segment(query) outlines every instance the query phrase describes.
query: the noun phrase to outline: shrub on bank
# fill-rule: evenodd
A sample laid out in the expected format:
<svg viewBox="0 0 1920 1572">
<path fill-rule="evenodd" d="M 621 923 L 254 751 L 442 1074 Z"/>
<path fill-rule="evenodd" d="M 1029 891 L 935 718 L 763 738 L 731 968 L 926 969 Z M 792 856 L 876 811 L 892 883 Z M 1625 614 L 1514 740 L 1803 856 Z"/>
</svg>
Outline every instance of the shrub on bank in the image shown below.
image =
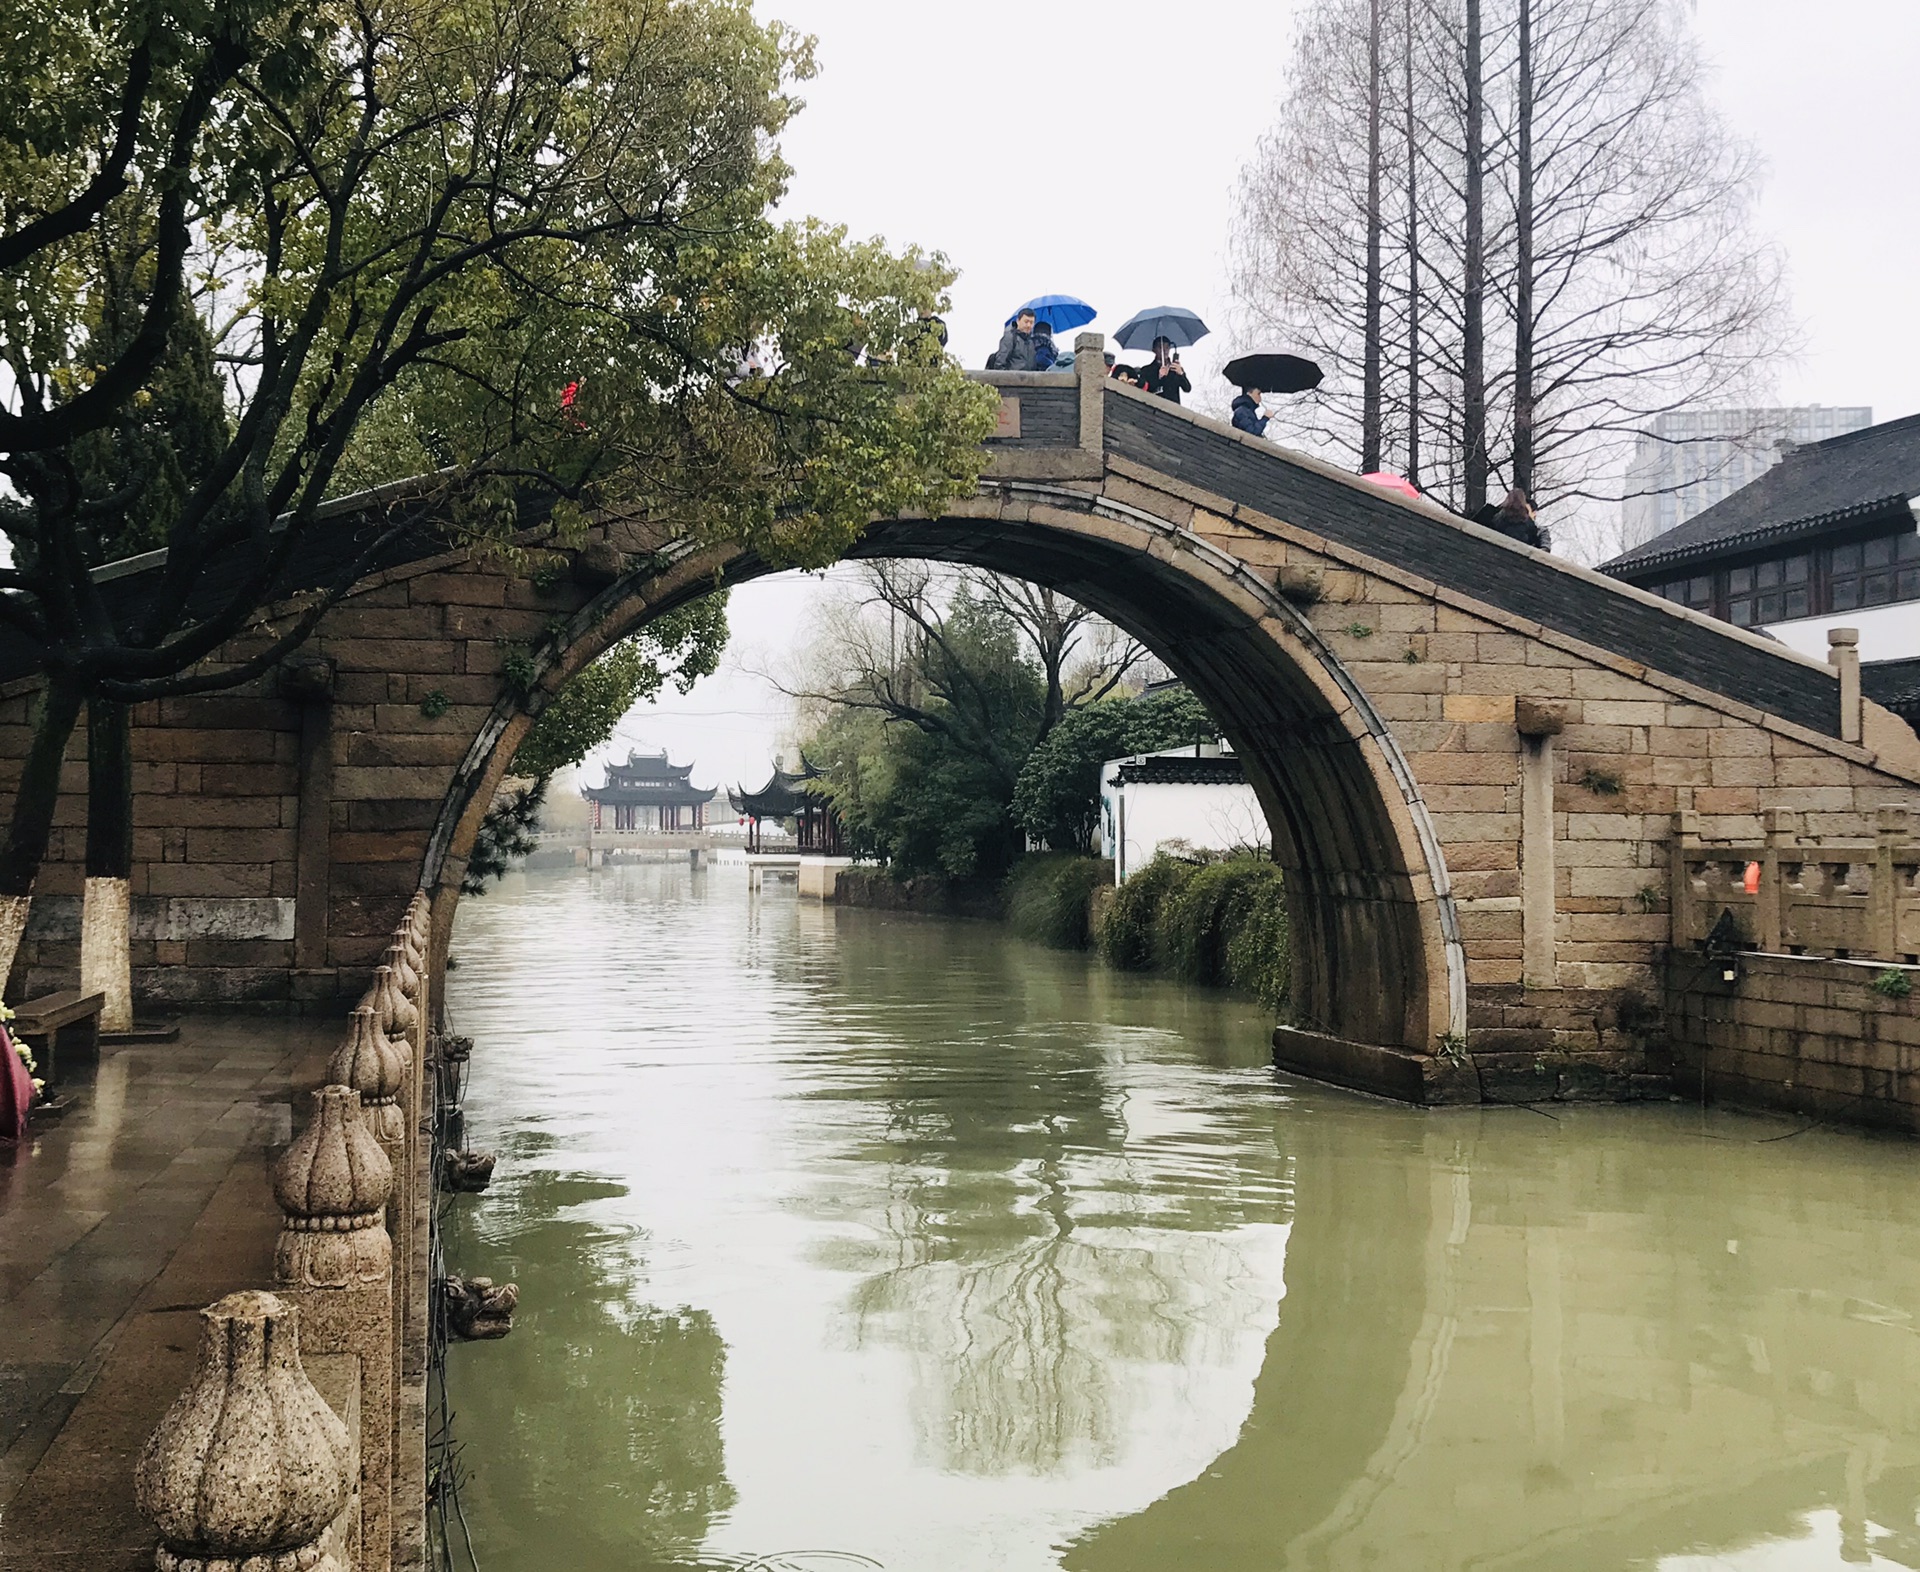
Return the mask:
<svg viewBox="0 0 1920 1572">
<path fill-rule="evenodd" d="M 1106 859 L 1065 854 L 1028 854 L 1015 865 L 1005 884 L 1005 906 L 1009 925 L 1021 937 L 1056 948 L 1085 949 L 1090 946 L 1089 912 L 1095 888 L 1112 879 L 1112 866 Z"/>
<path fill-rule="evenodd" d="M 1151 970 L 1162 964 L 1163 949 L 1157 930 L 1165 907 L 1195 873 L 1198 865 L 1163 855 L 1154 858 L 1117 889 L 1097 936 L 1100 951 L 1110 965 L 1127 970 Z"/>
<path fill-rule="evenodd" d="M 1096 935 L 1102 953 L 1111 964 L 1127 970 L 1159 969 L 1193 982 L 1229 986 L 1248 993 L 1277 1013 L 1287 1002 L 1290 978 L 1289 936 L 1281 870 L 1262 857 L 1239 855 L 1201 863 L 1161 854 L 1118 888 Z"/>
</svg>

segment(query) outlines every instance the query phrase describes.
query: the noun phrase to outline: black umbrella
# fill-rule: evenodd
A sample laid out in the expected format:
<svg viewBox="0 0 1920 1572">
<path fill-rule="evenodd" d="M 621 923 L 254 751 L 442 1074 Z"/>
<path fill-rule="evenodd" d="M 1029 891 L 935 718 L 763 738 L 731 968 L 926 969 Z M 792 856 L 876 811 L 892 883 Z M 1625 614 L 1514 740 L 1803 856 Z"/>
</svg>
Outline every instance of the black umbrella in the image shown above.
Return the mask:
<svg viewBox="0 0 1920 1572">
<path fill-rule="evenodd" d="M 1222 374 L 1236 386 L 1257 388 L 1264 392 L 1289 393 L 1306 391 L 1319 386 L 1323 376 L 1321 368 L 1313 362 L 1292 355 L 1268 353 L 1246 355 L 1229 362 Z"/>
</svg>

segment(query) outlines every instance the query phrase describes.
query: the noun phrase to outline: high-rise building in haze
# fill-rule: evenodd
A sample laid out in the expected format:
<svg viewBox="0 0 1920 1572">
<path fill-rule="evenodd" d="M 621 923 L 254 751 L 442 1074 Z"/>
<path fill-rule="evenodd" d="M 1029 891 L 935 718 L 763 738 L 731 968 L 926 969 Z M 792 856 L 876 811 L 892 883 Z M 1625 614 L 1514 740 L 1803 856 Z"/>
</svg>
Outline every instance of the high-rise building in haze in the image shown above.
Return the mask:
<svg viewBox="0 0 1920 1572">
<path fill-rule="evenodd" d="M 1656 418 L 1650 431 L 1639 436 L 1628 470 L 1623 516 L 1623 544 L 1629 549 L 1660 535 L 1749 484 L 1777 462 L 1786 448 L 1856 432 L 1872 424 L 1871 408 L 1810 406 L 1786 408 L 1672 411 Z"/>
</svg>

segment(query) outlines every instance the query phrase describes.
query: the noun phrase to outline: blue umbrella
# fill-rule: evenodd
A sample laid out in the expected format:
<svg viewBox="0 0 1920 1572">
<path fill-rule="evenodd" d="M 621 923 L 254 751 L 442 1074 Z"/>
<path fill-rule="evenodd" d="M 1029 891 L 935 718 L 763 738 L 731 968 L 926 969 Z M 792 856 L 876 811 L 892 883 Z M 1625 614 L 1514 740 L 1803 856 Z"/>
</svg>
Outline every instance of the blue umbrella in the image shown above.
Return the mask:
<svg viewBox="0 0 1920 1572">
<path fill-rule="evenodd" d="M 1114 336 L 1118 346 L 1131 350 L 1151 348 L 1155 339 L 1165 337 L 1177 348 L 1190 347 L 1211 330 L 1194 311 L 1174 306 L 1160 306 L 1138 312 L 1117 330 Z"/>
<path fill-rule="evenodd" d="M 1038 320 L 1047 322 L 1057 335 L 1069 332 L 1093 320 L 1097 314 L 1096 308 L 1077 297 L 1063 294 L 1044 294 L 1024 303 L 1006 321 L 1011 326 L 1021 312 L 1032 311 Z"/>
</svg>

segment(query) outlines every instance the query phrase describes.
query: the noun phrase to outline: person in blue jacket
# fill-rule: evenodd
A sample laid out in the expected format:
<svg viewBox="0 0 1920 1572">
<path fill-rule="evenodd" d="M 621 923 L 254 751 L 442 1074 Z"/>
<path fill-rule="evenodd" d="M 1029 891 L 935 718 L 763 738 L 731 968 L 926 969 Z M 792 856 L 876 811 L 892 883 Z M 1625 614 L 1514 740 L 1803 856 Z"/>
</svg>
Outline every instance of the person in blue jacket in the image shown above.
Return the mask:
<svg viewBox="0 0 1920 1572">
<path fill-rule="evenodd" d="M 1040 320 L 1035 323 L 1033 331 L 1034 369 L 1044 371 L 1053 369 L 1061 356 L 1053 338 L 1053 330 L 1051 324 L 1045 320 Z"/>
<path fill-rule="evenodd" d="M 1232 426 L 1256 436 L 1264 436 L 1270 417 L 1261 409 L 1262 390 L 1245 387 L 1232 403 Z"/>
</svg>

